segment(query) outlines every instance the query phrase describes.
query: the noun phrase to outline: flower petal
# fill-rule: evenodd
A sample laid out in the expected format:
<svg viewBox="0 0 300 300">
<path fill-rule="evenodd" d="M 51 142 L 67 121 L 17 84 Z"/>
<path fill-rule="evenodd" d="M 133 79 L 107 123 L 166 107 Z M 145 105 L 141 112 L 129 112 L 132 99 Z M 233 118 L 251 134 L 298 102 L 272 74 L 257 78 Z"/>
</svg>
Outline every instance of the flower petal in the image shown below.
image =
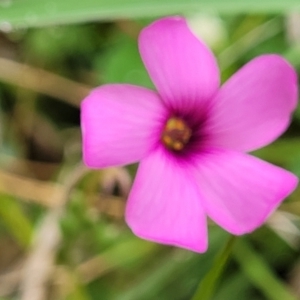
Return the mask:
<svg viewBox="0 0 300 300">
<path fill-rule="evenodd" d="M 246 65 L 226 82 L 214 99 L 214 105 L 210 113 L 210 116 L 204 129 L 207 140 L 206 143 L 210 145 L 224 147 L 244 151 L 251 151 L 268 144 L 278 137 L 289 126 L 291 114 L 295 108 L 297 103 L 297 77 L 293 68 L 282 58 L 276 55 L 264 55 L 254 59 Z"/>
<path fill-rule="evenodd" d="M 192 179 L 187 168 L 180 163 L 169 153 L 160 147 L 141 162 L 127 205 L 126 212 L 126 221 L 135 234 L 143 238 L 165 244 L 173 245 L 189 249 L 193 251 L 200 252 L 206 251 L 208 243 L 207 238 L 207 231 L 206 218 L 201 205 L 200 197 L 193 177 Z"/>
<path fill-rule="evenodd" d="M 266 219 L 277 207 L 296 187 L 298 182 L 298 178 L 290 172 L 246 154 L 241 153 L 228 150 L 212 150 L 210 149 L 201 154 L 196 161 L 196 166 L 194 173 L 197 179 L 199 188 L 204 200 L 203 205 L 209 217 L 226 230 L 234 234 L 238 235 L 250 232 L 260 226 Z"/>
<path fill-rule="evenodd" d="M 185 20 L 179 17 L 169 17 L 157 21 L 142 30 L 139 39 L 139 48 L 144 63 L 155 85 L 164 101 L 169 107 L 179 112 L 193 111 L 198 108 L 200 109 L 205 108 L 205 104 L 216 91 L 219 85 L 219 70 L 215 58 L 209 49 L 198 39 L 194 35 L 189 28 Z"/>
<path fill-rule="evenodd" d="M 125 85 L 117 84 L 103 86 L 94 90 L 83 102 L 81 108 L 81 120 L 83 140 L 83 157 L 84 161 L 89 167 L 100 168 L 111 166 L 128 164 L 141 160 L 157 144 L 160 138 L 160 132 L 165 121 L 166 117 L 166 109 L 157 94 L 147 89 L 130 85 Z"/>
</svg>

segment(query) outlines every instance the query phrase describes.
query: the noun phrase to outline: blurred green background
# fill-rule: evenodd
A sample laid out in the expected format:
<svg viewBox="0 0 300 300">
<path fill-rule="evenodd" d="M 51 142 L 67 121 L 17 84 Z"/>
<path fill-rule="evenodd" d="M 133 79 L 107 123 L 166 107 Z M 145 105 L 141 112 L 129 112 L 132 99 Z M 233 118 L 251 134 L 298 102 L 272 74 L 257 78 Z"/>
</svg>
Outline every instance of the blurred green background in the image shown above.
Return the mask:
<svg viewBox="0 0 300 300">
<path fill-rule="evenodd" d="M 0 264 L 0 300 L 16 299 L 27 300 L 148 300 L 152 299 L 183 300 L 191 298 L 201 280 L 212 266 L 216 255 L 223 247 L 230 235 L 211 223 L 209 228 L 210 244 L 208 252 L 202 255 L 141 240 L 133 235 L 124 222 L 123 213 L 127 195 L 136 171 L 136 166 L 89 171 L 81 164 L 81 138 L 79 124 L 79 104 L 92 88 L 104 83 L 123 82 L 153 87 L 140 59 L 137 47 L 139 30 L 159 16 L 178 13 L 186 16 L 195 33 L 212 48 L 219 62 L 223 82 L 249 60 L 262 53 L 277 53 L 282 55 L 300 71 L 300 2 L 295 0 L 278 1 L 264 0 L 223 1 L 167 0 L 80 1 L 0 0 Z M 300 189 L 288 198 L 262 228 L 250 235 L 238 239 L 212 299 L 217 300 L 269 299 L 274 300 L 300 299 Z M 296 110 L 291 127 L 278 141 L 254 153 L 255 155 L 300 175 L 300 110 Z"/>
</svg>

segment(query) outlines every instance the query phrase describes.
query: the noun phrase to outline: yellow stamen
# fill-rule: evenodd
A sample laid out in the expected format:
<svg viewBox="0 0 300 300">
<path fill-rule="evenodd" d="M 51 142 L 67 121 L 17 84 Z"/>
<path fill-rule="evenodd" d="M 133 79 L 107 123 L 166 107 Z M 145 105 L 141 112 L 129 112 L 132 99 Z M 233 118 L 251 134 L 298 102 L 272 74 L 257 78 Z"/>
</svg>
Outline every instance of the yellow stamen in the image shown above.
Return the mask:
<svg viewBox="0 0 300 300">
<path fill-rule="evenodd" d="M 170 149 L 177 151 L 179 151 L 183 149 L 189 141 L 192 133 L 191 129 L 188 126 L 182 119 L 175 117 L 171 117 L 167 122 L 164 129 L 162 136 L 162 142 Z"/>
</svg>

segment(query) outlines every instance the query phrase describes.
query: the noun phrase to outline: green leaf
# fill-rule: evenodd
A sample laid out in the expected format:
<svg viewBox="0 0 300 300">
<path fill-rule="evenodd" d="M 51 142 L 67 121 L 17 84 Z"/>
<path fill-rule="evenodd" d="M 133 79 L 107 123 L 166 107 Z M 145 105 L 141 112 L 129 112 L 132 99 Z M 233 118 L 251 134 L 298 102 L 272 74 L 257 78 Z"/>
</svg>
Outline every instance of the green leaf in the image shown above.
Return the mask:
<svg viewBox="0 0 300 300">
<path fill-rule="evenodd" d="M 222 246 L 227 238 L 228 234 L 216 227 L 210 229 L 210 235 L 209 250 L 205 253 L 200 255 L 195 253 L 190 253 L 186 250 L 178 249 L 168 252 L 162 256 L 156 256 L 155 260 L 152 267 L 147 269 L 139 275 L 138 279 L 133 284 L 119 294 L 119 296 L 115 296 L 114 300 L 133 300 L 164 299 L 185 299 L 187 295 L 187 291 L 191 292 L 197 284 L 205 275 L 210 269 L 213 264 L 214 259 L 219 250 Z M 176 286 L 176 289 L 170 289 L 170 286 Z"/>
<path fill-rule="evenodd" d="M 83 1 L 71 0 L 54 0 L 50 1 L 30 0 L 1 0 L 0 5 L 1 9 L 0 14 L 0 28 L 7 31 L 13 28 L 20 28 L 33 27 L 57 24 L 75 23 L 92 21 L 147 17 L 186 13 L 205 10 L 225 13 L 258 12 L 265 12 L 274 13 L 300 10 L 300 5 L 299 0 L 287 0 L 283 1 L 263 0 L 184 0 L 113 0 L 87 0 Z"/>
<path fill-rule="evenodd" d="M 71 270 L 66 270 L 66 272 L 65 276 L 67 276 L 69 285 L 71 286 L 70 291 L 70 293 L 66 296 L 66 300 L 89 300 L 91 299 L 89 295 L 86 287 L 80 282 L 79 278 L 77 278 L 76 274 L 71 272 Z"/>
<path fill-rule="evenodd" d="M 16 200 L 16 199 L 8 195 L 0 195 L 0 221 L 3 222 L 6 227 L 9 231 L 15 238 L 19 244 L 23 247 L 28 247 L 30 243 L 33 230 L 32 226 L 29 219 L 26 216 L 22 210 L 20 204 Z"/>
<path fill-rule="evenodd" d="M 262 159 L 278 163 L 278 164 L 287 165 L 297 158 L 298 158 L 300 153 L 299 152 L 300 143 L 299 139 L 295 138 L 287 138 L 285 139 L 280 139 L 269 145 L 253 152 L 254 155 L 257 156 Z"/>
<path fill-rule="evenodd" d="M 109 51 L 104 55 L 100 55 L 96 65 L 99 74 L 103 73 L 102 76 L 102 80 L 106 83 L 116 82 L 121 83 L 127 83 L 144 86 L 144 87 L 153 88 L 153 85 L 145 68 L 143 64 L 138 51 L 138 47 L 136 41 L 127 37 L 123 37 L 113 48 L 109 48 Z"/>
<path fill-rule="evenodd" d="M 218 290 L 216 291 L 216 295 L 212 298 L 215 300 L 225 300 L 223 299 L 238 300 L 242 299 L 245 300 L 251 300 L 253 299 L 253 295 L 251 290 L 251 286 L 245 275 L 240 273 L 241 272 L 236 272 L 232 274 L 230 274 L 226 273 L 226 277 L 224 276 L 223 275 L 224 279 Z"/>
<path fill-rule="evenodd" d="M 300 44 L 296 44 L 289 48 L 288 49 L 284 54 L 284 57 L 295 67 L 299 67 L 300 65 Z"/>
</svg>

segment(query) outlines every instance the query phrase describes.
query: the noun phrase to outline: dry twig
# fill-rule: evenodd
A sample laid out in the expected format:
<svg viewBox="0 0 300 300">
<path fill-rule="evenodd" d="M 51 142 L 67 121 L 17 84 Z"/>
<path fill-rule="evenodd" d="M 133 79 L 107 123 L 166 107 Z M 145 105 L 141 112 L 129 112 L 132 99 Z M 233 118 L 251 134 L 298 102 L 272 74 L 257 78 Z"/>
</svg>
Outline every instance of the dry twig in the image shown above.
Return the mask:
<svg viewBox="0 0 300 300">
<path fill-rule="evenodd" d="M 47 289 L 47 283 L 51 274 L 52 274 L 54 267 L 54 261 L 57 250 L 61 240 L 61 236 L 59 228 L 59 221 L 72 190 L 78 181 L 88 171 L 81 165 L 79 165 L 71 172 L 68 175 L 63 181 L 65 189 L 63 191 L 59 190 L 54 191 L 52 195 L 54 203 L 58 203 L 61 204 L 53 208 L 46 214 L 37 231 L 31 251 L 24 265 L 23 274 L 21 281 L 20 300 L 42 300 L 46 299 Z"/>
<path fill-rule="evenodd" d="M 0 80 L 24 88 L 62 100 L 73 106 L 78 107 L 81 100 L 90 92 L 91 88 L 83 84 L 75 82 L 71 80 L 44 70 L 37 68 L 1 57 L 0 58 Z"/>
</svg>

